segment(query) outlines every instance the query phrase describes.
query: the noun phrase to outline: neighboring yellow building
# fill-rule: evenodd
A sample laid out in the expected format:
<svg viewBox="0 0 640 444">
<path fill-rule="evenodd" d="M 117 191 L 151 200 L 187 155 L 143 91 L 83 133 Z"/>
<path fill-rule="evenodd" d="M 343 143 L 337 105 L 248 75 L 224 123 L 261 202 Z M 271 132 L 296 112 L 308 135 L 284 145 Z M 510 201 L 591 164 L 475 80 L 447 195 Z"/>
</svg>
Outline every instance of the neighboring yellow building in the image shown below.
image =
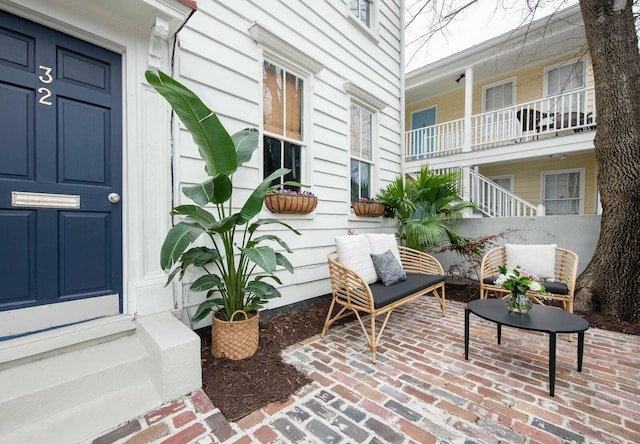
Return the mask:
<svg viewBox="0 0 640 444">
<path fill-rule="evenodd" d="M 538 215 L 595 214 L 599 212 L 595 159 L 593 142 L 597 121 L 592 70 L 579 6 L 575 5 L 550 16 L 406 74 L 405 137 L 406 172 L 410 174 L 426 163 L 434 170 L 463 169 L 464 197 L 477 204 L 481 212 L 488 216 L 500 217 Z"/>
</svg>

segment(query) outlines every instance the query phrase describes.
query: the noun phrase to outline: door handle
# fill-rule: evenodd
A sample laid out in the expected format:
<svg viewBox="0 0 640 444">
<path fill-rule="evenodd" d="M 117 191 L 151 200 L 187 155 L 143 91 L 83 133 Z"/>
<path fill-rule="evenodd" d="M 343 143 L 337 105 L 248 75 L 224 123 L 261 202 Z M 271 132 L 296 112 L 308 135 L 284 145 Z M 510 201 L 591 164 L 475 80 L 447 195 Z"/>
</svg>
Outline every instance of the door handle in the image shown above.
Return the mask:
<svg viewBox="0 0 640 444">
<path fill-rule="evenodd" d="M 110 193 L 108 196 L 108 198 L 109 202 L 114 203 L 114 204 L 119 202 L 121 198 L 119 194 L 117 193 Z"/>
</svg>

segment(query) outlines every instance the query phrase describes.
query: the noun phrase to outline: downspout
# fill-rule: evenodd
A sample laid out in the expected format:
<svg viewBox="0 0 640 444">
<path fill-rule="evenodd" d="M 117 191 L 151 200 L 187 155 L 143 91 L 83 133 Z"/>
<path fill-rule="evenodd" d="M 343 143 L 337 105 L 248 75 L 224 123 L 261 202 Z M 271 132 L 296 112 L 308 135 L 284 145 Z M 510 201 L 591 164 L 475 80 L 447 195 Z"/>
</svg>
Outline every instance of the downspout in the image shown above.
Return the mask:
<svg viewBox="0 0 640 444">
<path fill-rule="evenodd" d="M 171 202 L 170 206 L 172 210 L 176 204 L 176 177 L 175 166 L 176 144 L 176 137 L 175 112 L 171 108 L 170 119 L 170 142 L 170 186 L 171 192 L 170 196 Z M 170 76 L 174 79 L 175 70 L 176 50 L 178 46 L 178 35 L 197 10 L 194 8 L 186 19 L 175 32 L 173 39 L 173 43 L 169 60 L 170 72 Z M 186 294 L 180 289 L 177 293 L 175 290 L 176 287 L 174 282 L 173 300 L 174 310 L 183 311 L 185 307 L 185 302 Z M 171 226 L 175 226 L 175 216 L 171 214 Z M 174 314 L 179 320 L 183 316 Z M 178 294 L 182 294 L 182 298 L 178 299 Z"/>
<path fill-rule="evenodd" d="M 171 208 L 175 207 L 176 200 L 175 185 L 176 187 L 175 178 L 175 125 L 174 127 L 175 119 L 175 113 L 172 108 L 170 116 L 170 168 Z M 197 9 L 193 9 L 189 15 L 176 31 L 173 38 L 173 43 L 169 61 L 170 67 L 170 75 L 173 79 L 175 72 L 175 59 L 176 49 L 178 45 L 178 34 L 195 13 Z M 175 220 L 173 214 L 171 217 L 171 225 L 173 226 Z"/>
<path fill-rule="evenodd" d="M 406 170 L 406 145 L 405 128 L 406 124 L 405 119 L 406 115 L 405 108 L 405 57 L 405 0 L 401 0 L 400 3 L 401 34 L 400 39 L 400 138 L 400 167 L 401 177 L 405 178 Z"/>
</svg>

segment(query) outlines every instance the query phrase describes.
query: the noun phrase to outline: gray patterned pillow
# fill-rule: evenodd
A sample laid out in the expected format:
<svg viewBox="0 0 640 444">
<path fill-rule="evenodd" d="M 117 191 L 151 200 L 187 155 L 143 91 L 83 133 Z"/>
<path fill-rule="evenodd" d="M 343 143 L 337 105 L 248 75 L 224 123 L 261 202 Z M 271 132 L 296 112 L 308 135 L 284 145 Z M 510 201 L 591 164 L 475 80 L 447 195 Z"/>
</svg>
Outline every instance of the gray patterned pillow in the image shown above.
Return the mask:
<svg viewBox="0 0 640 444">
<path fill-rule="evenodd" d="M 389 286 L 401 281 L 406 280 L 406 274 L 403 270 L 402 266 L 391 251 L 392 250 L 388 250 L 381 254 L 371 254 L 371 256 L 376 272 L 378 276 L 385 286 Z"/>
</svg>

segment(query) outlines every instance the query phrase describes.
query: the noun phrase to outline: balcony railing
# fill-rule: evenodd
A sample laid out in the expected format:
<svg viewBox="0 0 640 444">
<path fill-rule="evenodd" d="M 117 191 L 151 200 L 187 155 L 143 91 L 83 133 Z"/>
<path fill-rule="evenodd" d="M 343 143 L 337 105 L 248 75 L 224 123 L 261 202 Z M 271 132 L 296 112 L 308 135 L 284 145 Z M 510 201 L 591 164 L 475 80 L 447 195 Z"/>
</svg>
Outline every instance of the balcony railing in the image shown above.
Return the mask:
<svg viewBox="0 0 640 444">
<path fill-rule="evenodd" d="M 437 156 L 448 155 L 461 152 L 463 148 L 464 138 L 464 119 L 460 119 L 451 121 L 410 131 L 406 133 L 406 145 L 408 159 L 413 160 L 417 160 Z"/>
<path fill-rule="evenodd" d="M 594 92 L 594 88 L 585 88 L 570 92 L 471 116 L 471 140 L 467 147 L 465 140 L 465 123 L 463 118 L 405 132 L 405 143 L 407 160 L 417 160 L 454 154 L 469 150 L 473 151 L 554 136 L 566 131 L 579 132 L 589 129 L 595 129 L 597 123 Z"/>
</svg>

